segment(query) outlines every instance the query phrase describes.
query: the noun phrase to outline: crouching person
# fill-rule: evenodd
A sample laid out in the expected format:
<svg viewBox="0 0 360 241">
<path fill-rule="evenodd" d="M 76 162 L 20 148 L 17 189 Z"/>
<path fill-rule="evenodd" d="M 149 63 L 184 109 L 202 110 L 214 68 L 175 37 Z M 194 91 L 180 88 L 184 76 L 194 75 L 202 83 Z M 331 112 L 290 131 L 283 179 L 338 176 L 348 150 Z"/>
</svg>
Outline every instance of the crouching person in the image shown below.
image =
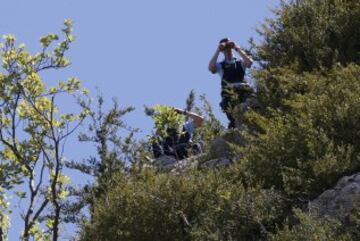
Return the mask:
<svg viewBox="0 0 360 241">
<path fill-rule="evenodd" d="M 162 106 L 156 115 L 154 114 L 155 125 L 157 129 L 155 134 L 152 138 L 152 151 L 155 158 L 157 158 L 163 155 L 171 156 L 179 160 L 189 157 L 191 155 L 201 154 L 202 150 L 200 143 L 193 143 L 192 139 L 195 129 L 202 126 L 204 119 L 203 117 L 193 112 L 186 111 L 178 108 L 166 107 Z"/>
</svg>

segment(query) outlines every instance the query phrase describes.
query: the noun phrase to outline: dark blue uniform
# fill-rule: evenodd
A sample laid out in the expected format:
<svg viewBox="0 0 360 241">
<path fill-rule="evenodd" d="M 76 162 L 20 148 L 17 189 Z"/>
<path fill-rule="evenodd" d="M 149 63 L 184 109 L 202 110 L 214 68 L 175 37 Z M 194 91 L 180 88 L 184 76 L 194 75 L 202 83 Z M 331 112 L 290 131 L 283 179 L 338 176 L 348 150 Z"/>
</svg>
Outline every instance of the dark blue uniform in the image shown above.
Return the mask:
<svg viewBox="0 0 360 241">
<path fill-rule="evenodd" d="M 241 60 L 234 59 L 231 61 L 224 61 L 218 64 L 217 68 L 219 73 L 221 76 L 221 83 L 222 89 L 221 94 L 222 100 L 220 105 L 230 122 L 229 124 L 229 128 L 235 128 L 235 120 L 231 112 L 236 105 L 240 103 L 245 101 L 247 97 L 248 97 L 252 94 L 252 90 L 250 86 L 244 81 L 245 72 L 245 68 Z"/>
</svg>

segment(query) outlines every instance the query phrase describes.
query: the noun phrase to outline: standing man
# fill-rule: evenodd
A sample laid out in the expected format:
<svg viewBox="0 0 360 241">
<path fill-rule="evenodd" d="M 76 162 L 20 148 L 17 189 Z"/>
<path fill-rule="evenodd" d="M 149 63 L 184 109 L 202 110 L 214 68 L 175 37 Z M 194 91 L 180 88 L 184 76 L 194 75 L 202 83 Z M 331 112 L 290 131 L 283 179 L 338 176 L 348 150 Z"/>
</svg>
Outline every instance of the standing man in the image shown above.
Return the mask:
<svg viewBox="0 0 360 241">
<path fill-rule="evenodd" d="M 232 114 L 233 108 L 238 104 L 245 101 L 248 96 L 252 94 L 252 89 L 244 80 L 246 69 L 251 67 L 253 60 L 241 49 L 239 45 L 232 41 L 231 42 L 229 38 L 225 38 L 220 40 L 219 45 L 213 57 L 211 58 L 208 69 L 212 74 L 218 73 L 221 78 L 221 83 L 222 89 L 221 94 L 222 100 L 220 104 L 221 108 L 225 113 L 230 122 L 229 124 L 229 128 L 235 128 L 235 120 Z M 224 60 L 220 62 L 217 62 L 220 53 L 224 53 Z M 240 55 L 241 59 L 234 58 L 233 51 L 234 50 Z"/>
</svg>

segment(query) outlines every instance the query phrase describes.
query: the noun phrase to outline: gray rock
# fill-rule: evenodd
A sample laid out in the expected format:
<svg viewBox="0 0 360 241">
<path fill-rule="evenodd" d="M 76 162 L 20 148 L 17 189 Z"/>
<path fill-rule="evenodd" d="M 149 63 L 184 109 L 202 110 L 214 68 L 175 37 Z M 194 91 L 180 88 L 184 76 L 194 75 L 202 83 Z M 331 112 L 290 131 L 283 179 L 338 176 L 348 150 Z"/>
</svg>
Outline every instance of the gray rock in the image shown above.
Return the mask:
<svg viewBox="0 0 360 241">
<path fill-rule="evenodd" d="M 198 165 L 199 164 L 198 161 L 200 159 L 205 155 L 203 154 L 199 154 L 201 155 L 192 156 L 188 158 L 181 160 L 177 161 L 171 168 L 173 172 L 180 172 L 191 169 L 196 168 Z"/>
<path fill-rule="evenodd" d="M 324 192 L 318 197 L 309 204 L 310 211 L 315 209 L 320 215 L 332 217 L 340 215 L 345 216 L 351 213 L 351 212 L 355 207 L 360 205 L 360 173 L 358 173 L 353 175 L 344 177 L 339 180 L 335 187 Z"/>
<path fill-rule="evenodd" d="M 178 160 L 175 158 L 171 156 L 163 155 L 158 158 L 154 160 L 153 159 L 152 165 L 159 169 L 163 171 L 168 171 L 179 172 L 190 169 L 190 168 L 194 168 L 198 166 L 198 161 L 196 161 L 205 155 L 201 154 L 200 155 L 192 156 L 188 158 L 182 160 Z"/>
<path fill-rule="evenodd" d="M 199 167 L 212 168 L 227 166 L 231 164 L 231 160 L 226 158 L 220 158 L 212 159 L 207 161 L 201 160 L 202 158 L 206 157 L 203 153 L 202 155 L 198 155 L 194 156 L 181 160 L 176 160 L 175 158 L 167 156 L 162 156 L 154 161 L 153 165 L 163 171 L 180 172 L 191 169 Z"/>
<path fill-rule="evenodd" d="M 252 94 L 252 95 L 245 100 L 245 102 L 243 102 L 235 107 L 234 110 L 235 123 L 235 127 L 241 130 L 247 128 L 245 121 L 243 118 L 246 112 L 251 109 L 256 110 L 260 109 L 260 104 L 255 93 Z"/>
<path fill-rule="evenodd" d="M 256 110 L 260 109 L 261 107 L 254 92 L 250 97 L 247 98 L 245 102 L 241 103 L 234 108 L 233 114 L 235 118 L 235 125 L 236 129 L 229 130 L 222 136 L 217 137 L 211 144 L 210 152 L 210 156 L 214 158 L 226 158 L 231 159 L 232 153 L 232 144 L 243 146 L 246 144 L 242 135 L 242 132 L 246 129 L 248 129 L 244 119 L 243 119 L 246 112 L 251 109 Z"/>
<path fill-rule="evenodd" d="M 173 156 L 162 155 L 154 160 L 152 164 L 157 167 L 162 169 L 173 165 L 177 162 L 176 158 L 172 157 Z"/>
<path fill-rule="evenodd" d="M 231 164 L 231 160 L 226 158 L 217 158 L 219 159 L 214 159 L 204 162 L 200 165 L 201 167 L 212 168 L 222 167 L 227 166 Z"/>
<path fill-rule="evenodd" d="M 223 135 L 218 137 L 211 143 L 211 147 L 209 151 L 210 156 L 215 159 L 220 158 L 224 158 L 231 159 L 233 154 L 233 149 L 232 145 L 234 144 L 242 146 L 246 145 L 245 144 L 244 138 L 242 136 L 242 132 L 239 130 L 233 129 L 235 130 L 229 130 Z"/>
</svg>

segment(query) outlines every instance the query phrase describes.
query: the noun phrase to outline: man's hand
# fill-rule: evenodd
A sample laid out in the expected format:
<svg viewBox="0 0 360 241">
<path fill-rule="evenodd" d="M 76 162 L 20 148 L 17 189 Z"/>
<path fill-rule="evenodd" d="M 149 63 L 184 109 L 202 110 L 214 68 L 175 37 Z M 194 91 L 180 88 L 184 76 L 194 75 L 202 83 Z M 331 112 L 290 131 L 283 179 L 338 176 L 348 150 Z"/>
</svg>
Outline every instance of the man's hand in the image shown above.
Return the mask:
<svg viewBox="0 0 360 241">
<path fill-rule="evenodd" d="M 174 109 L 177 113 L 182 114 L 192 119 L 193 120 L 196 127 L 201 127 L 204 121 L 204 117 L 201 116 L 193 112 L 184 110 L 176 107 L 174 107 Z"/>
<path fill-rule="evenodd" d="M 233 48 L 236 52 L 237 51 L 241 50 L 241 48 L 236 42 L 232 42 L 234 43 Z"/>
<path fill-rule="evenodd" d="M 226 47 L 226 43 L 220 43 L 218 47 L 218 51 L 223 51 Z"/>
<path fill-rule="evenodd" d="M 247 55 L 241 48 L 237 43 L 234 43 L 234 47 L 233 47 L 235 51 L 239 53 L 242 58 L 243 58 L 244 64 L 247 67 L 245 68 L 249 68 L 251 67 L 253 62 L 252 58 Z"/>
<path fill-rule="evenodd" d="M 232 41 L 227 41 L 229 42 L 224 42 L 219 44 L 218 50 L 221 51 L 225 50 L 227 48 L 233 49 L 235 47 L 235 43 Z"/>
</svg>

